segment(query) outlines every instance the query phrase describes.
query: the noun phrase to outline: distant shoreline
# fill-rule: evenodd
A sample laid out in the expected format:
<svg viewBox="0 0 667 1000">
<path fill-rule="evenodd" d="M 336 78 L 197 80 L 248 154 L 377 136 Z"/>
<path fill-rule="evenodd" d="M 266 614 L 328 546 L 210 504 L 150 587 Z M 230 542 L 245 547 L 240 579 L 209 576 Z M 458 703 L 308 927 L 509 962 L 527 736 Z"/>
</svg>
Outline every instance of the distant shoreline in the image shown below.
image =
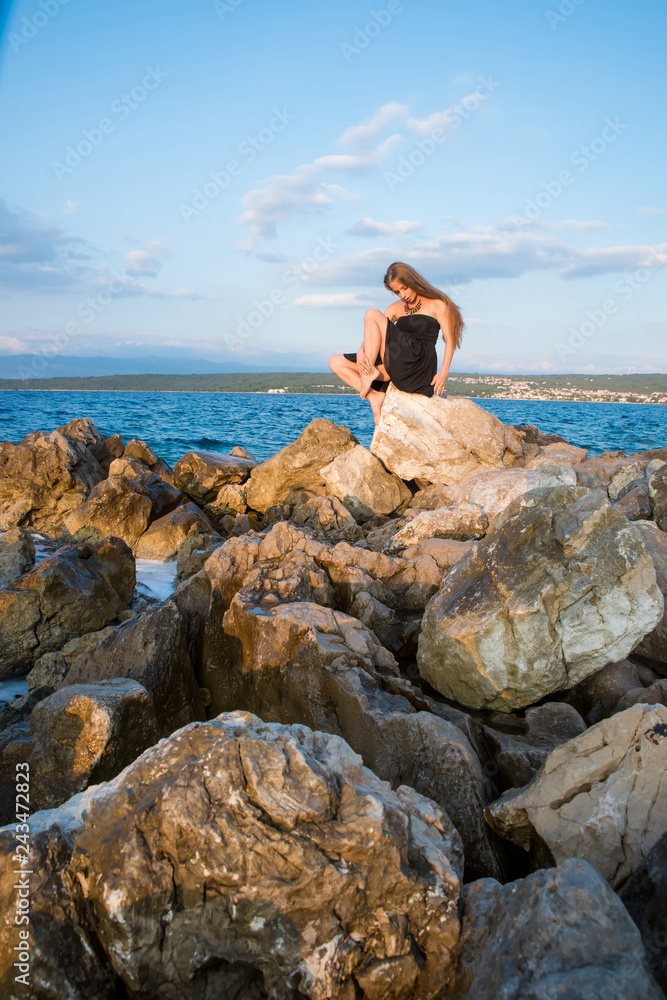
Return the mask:
<svg viewBox="0 0 667 1000">
<path fill-rule="evenodd" d="M 299 396 L 321 396 L 339 398 L 358 398 L 357 394 L 352 392 L 337 392 L 333 393 L 315 392 L 279 392 L 268 390 L 177 389 L 132 389 L 128 388 L 116 389 L 92 388 L 47 388 L 41 387 L 36 389 L 0 387 L 0 392 L 12 392 L 87 393 L 97 394 L 102 393 L 114 394 L 118 393 L 155 394 L 199 394 L 244 395 Z M 549 396 L 531 397 L 504 396 L 499 394 L 478 396 L 459 393 L 449 393 L 447 398 L 466 398 L 472 400 L 495 400 L 528 403 L 584 403 L 614 405 L 663 406 L 667 403 L 638 400 L 596 399 L 574 398 L 570 399 L 554 398 Z"/>
</svg>

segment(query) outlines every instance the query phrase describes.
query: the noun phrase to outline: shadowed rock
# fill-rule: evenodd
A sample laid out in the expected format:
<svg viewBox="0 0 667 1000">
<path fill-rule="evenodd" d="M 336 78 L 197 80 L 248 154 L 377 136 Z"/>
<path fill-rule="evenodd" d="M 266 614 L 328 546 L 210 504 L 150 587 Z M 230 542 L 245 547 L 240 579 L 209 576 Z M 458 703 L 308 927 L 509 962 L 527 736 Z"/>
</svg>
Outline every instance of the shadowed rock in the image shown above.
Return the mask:
<svg viewBox="0 0 667 1000">
<path fill-rule="evenodd" d="M 615 1000 L 661 1000 L 661 993 L 651 976 L 641 938 L 621 902 L 595 870 L 584 861 L 572 860 L 503 886 L 488 878 L 467 886 L 461 940 L 462 946 L 455 987 L 449 996 L 454 1000 L 546 1000 L 558 997 L 580 1000 L 608 998 Z"/>
</svg>

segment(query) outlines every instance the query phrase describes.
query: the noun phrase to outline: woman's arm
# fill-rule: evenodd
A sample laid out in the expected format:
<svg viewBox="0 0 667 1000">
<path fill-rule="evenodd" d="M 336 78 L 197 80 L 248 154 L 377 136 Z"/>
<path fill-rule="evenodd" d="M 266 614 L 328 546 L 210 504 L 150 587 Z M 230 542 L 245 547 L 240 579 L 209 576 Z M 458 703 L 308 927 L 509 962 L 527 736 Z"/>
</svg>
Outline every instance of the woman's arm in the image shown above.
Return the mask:
<svg viewBox="0 0 667 1000">
<path fill-rule="evenodd" d="M 445 349 L 443 363 L 442 367 L 433 379 L 431 384 L 434 386 L 434 394 L 440 396 L 444 391 L 451 363 L 455 348 L 453 336 L 451 329 L 451 321 L 448 305 L 444 302 L 439 300 L 435 308 L 445 342 Z"/>
</svg>

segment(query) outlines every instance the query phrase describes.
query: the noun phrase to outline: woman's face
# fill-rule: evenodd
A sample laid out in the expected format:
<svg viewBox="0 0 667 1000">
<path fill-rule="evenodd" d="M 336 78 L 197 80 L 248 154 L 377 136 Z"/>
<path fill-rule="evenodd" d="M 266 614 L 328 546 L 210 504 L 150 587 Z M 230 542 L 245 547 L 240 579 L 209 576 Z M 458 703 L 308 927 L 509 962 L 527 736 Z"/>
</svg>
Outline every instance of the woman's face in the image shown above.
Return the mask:
<svg viewBox="0 0 667 1000">
<path fill-rule="evenodd" d="M 411 289 L 401 280 L 390 282 L 390 289 L 408 305 L 413 305 L 417 298 L 417 294 Z"/>
</svg>

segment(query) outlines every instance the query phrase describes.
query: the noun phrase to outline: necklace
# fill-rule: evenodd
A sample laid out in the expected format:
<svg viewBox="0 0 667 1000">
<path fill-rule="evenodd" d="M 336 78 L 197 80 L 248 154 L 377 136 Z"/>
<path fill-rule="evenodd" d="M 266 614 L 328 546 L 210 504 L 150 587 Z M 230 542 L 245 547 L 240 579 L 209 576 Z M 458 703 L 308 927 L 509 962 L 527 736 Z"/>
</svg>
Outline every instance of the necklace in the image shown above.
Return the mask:
<svg viewBox="0 0 667 1000">
<path fill-rule="evenodd" d="M 418 299 L 416 303 L 412 308 L 408 307 L 407 302 L 404 304 L 405 314 L 412 314 L 417 312 L 421 309 L 422 305 L 421 299 Z"/>
</svg>

